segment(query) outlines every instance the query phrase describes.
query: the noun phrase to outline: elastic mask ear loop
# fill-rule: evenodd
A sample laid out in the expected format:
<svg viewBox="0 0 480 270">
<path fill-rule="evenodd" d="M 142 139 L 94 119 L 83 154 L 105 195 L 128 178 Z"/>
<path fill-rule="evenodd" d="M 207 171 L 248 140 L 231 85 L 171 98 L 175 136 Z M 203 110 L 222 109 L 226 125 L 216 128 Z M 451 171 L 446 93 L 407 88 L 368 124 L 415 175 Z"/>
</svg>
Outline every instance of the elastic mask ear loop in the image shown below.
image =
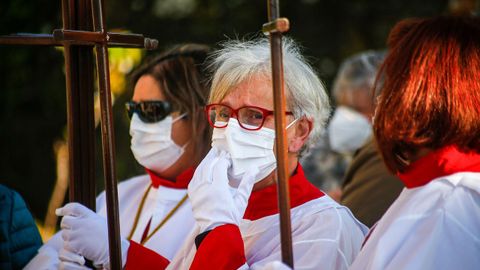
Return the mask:
<svg viewBox="0 0 480 270">
<path fill-rule="evenodd" d="M 294 119 L 291 123 L 287 125 L 286 130 L 292 126 L 292 125 L 296 123 L 299 118 L 295 118 L 297 119 Z"/>
<path fill-rule="evenodd" d="M 177 121 L 181 119 L 187 115 L 187 113 L 184 113 L 174 119 L 172 121 L 172 125 Z M 185 151 L 185 149 L 188 145 L 190 143 L 191 139 L 189 140 L 182 146 L 180 146 L 182 149 L 182 151 Z"/>
<path fill-rule="evenodd" d="M 181 119 L 187 115 L 187 113 L 184 113 L 182 114 L 176 118 L 172 120 L 172 124 Z"/>
<path fill-rule="evenodd" d="M 190 144 L 191 140 L 190 138 L 183 146 L 180 147 L 184 150 L 182 151 L 185 151 L 185 148 Z"/>
</svg>

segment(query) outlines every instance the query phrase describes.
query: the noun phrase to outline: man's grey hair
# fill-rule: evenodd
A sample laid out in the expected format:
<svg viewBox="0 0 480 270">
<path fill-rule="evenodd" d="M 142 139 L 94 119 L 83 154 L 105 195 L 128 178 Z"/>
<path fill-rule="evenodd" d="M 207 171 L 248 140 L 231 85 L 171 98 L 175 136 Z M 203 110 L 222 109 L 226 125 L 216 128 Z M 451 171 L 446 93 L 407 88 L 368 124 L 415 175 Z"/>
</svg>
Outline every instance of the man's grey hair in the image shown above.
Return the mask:
<svg viewBox="0 0 480 270">
<path fill-rule="evenodd" d="M 329 116 L 330 110 L 329 98 L 322 83 L 311 66 L 307 62 L 301 54 L 299 48 L 292 39 L 283 37 L 283 54 L 284 76 L 286 96 L 287 110 L 292 111 L 295 118 L 306 117 L 312 121 L 313 125 L 313 129 L 305 145 L 300 154 L 307 150 L 313 143 L 317 141 L 325 126 L 325 123 Z M 260 38 L 250 41 L 229 40 L 223 43 L 221 48 L 212 54 L 210 67 L 214 74 L 212 81 L 211 90 L 209 102 L 219 102 L 237 85 L 247 79 L 251 78 L 256 75 L 263 75 L 271 78 L 270 46 L 268 38 Z"/>
<path fill-rule="evenodd" d="M 374 86 L 378 71 L 384 59 L 386 52 L 384 51 L 377 51 L 369 50 L 354 55 L 343 61 L 333 84 L 333 96 L 338 104 L 342 98 L 348 97 L 350 102 L 354 104 L 352 92 L 357 91 L 372 91 Z M 380 87 L 377 87 L 374 94 L 378 96 Z"/>
</svg>

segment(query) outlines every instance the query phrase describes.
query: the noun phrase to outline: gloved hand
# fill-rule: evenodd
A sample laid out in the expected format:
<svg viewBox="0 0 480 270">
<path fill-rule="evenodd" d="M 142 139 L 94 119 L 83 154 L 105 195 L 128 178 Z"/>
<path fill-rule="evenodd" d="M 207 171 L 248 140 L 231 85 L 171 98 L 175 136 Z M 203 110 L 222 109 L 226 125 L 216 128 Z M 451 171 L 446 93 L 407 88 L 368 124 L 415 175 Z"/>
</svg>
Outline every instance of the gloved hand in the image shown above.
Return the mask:
<svg viewBox="0 0 480 270">
<path fill-rule="evenodd" d="M 90 268 L 84 265 L 85 264 L 85 260 L 83 256 L 74 253 L 63 248 L 59 251 L 58 257 L 59 256 L 60 261 L 58 269 L 63 270 L 88 270 L 92 268 Z"/>
<path fill-rule="evenodd" d="M 76 254 L 80 254 L 87 259 L 92 260 L 95 266 L 100 266 L 109 269 L 109 251 L 107 222 L 105 218 L 97 214 L 79 203 L 68 203 L 63 207 L 56 210 L 56 216 L 63 216 L 61 223 L 62 233 L 62 237 L 64 241 L 63 248 Z M 122 238 L 121 243 L 122 265 L 125 265 L 129 243 L 126 239 Z"/>
<path fill-rule="evenodd" d="M 227 170 L 231 164 L 228 153 L 212 148 L 205 158 L 198 166 L 188 187 L 188 195 L 192 205 L 194 217 L 200 229 L 200 233 L 213 229 L 218 226 L 225 224 L 233 224 L 238 225 L 244 214 L 255 181 L 255 177 L 258 172 L 258 167 L 251 168 L 243 177 L 237 189 L 232 191 L 228 184 Z"/>
<path fill-rule="evenodd" d="M 261 270 L 292 270 L 292 268 L 280 261 L 274 261 L 272 262 L 271 262 L 262 267 Z"/>
</svg>

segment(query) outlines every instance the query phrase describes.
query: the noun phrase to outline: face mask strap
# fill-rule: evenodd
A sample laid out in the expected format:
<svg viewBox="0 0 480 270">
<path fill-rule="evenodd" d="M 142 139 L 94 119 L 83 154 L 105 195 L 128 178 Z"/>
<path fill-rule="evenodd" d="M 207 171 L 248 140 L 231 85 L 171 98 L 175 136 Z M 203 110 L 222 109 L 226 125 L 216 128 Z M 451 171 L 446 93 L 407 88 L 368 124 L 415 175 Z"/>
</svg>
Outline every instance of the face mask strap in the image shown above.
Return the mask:
<svg viewBox="0 0 480 270">
<path fill-rule="evenodd" d="M 291 122 L 291 123 L 287 125 L 286 129 L 290 128 L 292 125 L 296 123 L 298 119 L 299 119 L 301 118 L 297 118 L 295 119 Z"/>
<path fill-rule="evenodd" d="M 181 119 L 187 115 L 186 111 L 185 113 L 184 113 L 172 120 L 172 124 Z"/>
</svg>

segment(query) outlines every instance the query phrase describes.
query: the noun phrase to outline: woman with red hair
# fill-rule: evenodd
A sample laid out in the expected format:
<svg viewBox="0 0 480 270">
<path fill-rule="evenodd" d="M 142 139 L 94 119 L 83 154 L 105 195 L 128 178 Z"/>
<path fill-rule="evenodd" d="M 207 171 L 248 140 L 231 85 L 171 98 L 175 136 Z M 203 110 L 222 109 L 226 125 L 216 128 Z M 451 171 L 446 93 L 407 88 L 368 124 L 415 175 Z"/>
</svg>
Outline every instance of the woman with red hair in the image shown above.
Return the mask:
<svg viewBox="0 0 480 270">
<path fill-rule="evenodd" d="M 385 78 L 374 121 L 374 131 L 379 148 L 389 169 L 400 177 L 406 187 L 394 203 L 372 230 L 350 269 L 479 269 L 480 265 L 480 19 L 469 17 L 441 17 L 428 19 L 403 21 L 397 24 L 390 33 L 388 44 L 390 49 L 381 71 Z"/>
</svg>

